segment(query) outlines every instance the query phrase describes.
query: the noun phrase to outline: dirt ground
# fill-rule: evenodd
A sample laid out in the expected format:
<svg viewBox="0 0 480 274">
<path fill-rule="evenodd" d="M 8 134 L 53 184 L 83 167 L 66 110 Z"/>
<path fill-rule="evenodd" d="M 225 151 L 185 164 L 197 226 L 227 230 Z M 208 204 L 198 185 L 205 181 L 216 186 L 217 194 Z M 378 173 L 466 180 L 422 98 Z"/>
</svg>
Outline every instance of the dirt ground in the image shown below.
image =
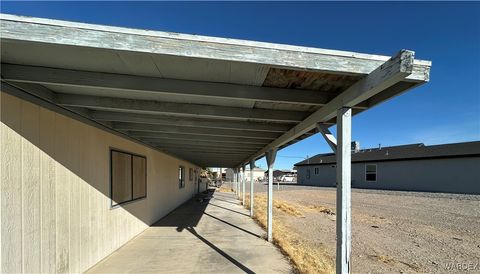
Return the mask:
<svg viewBox="0 0 480 274">
<path fill-rule="evenodd" d="M 464 264 L 463 268 L 470 268 L 471 273 L 480 273 L 480 195 L 466 195 L 354 189 L 352 195 L 352 273 L 453 273 L 466 271 L 449 270 L 450 264 Z M 274 200 L 293 206 L 302 214 L 278 214 L 274 217 L 279 219 L 292 231 L 297 232 L 299 236 L 313 248 L 324 249 L 333 260 L 335 253 L 335 202 L 336 192 L 333 188 L 281 185 L 279 190 L 274 185 Z M 266 185 L 255 184 L 256 192 L 266 192 Z"/>
</svg>

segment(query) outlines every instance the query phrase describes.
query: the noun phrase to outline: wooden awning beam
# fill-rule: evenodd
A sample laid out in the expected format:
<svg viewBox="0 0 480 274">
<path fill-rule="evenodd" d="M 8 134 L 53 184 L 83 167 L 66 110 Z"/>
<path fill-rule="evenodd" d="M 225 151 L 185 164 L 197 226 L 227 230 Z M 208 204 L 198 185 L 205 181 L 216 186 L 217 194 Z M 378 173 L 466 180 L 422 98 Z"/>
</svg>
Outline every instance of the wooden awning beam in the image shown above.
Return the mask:
<svg viewBox="0 0 480 274">
<path fill-rule="evenodd" d="M 412 73 L 414 61 L 414 51 L 402 50 L 399 53 L 373 71 L 365 77 L 340 94 L 327 104 L 309 116 L 304 120 L 266 146 L 250 157 L 244 160 L 242 163 L 247 163 L 251 160 L 257 159 L 263 156 L 269 149 L 277 148 L 306 133 L 316 127 L 317 123 L 325 122 L 337 116 L 337 110 L 343 107 L 350 107 L 360 102 L 364 101 L 391 86 L 399 82 Z"/>
</svg>

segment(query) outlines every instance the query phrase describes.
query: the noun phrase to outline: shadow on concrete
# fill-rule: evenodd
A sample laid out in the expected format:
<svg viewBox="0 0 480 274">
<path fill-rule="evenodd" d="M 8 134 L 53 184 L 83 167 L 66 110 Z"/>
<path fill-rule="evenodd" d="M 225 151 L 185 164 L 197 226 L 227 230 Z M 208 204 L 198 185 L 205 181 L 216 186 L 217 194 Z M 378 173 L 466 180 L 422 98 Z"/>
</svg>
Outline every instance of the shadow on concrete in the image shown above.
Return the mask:
<svg viewBox="0 0 480 274">
<path fill-rule="evenodd" d="M 198 224 L 203 215 L 207 216 L 255 237 L 261 238 L 261 236 L 249 231 L 206 212 L 205 211 L 208 205 L 212 205 L 219 208 L 247 216 L 249 215 L 239 212 L 211 203 L 210 200 L 214 197 L 215 191 L 214 189 L 209 189 L 203 193 L 199 194 L 179 207 L 163 218 L 152 225 L 152 227 L 176 227 L 177 232 L 182 232 L 185 230 L 189 232 L 222 256 L 238 267 L 243 271 L 247 273 L 254 273 L 253 271 L 225 252 L 203 237 L 194 229 Z"/>
<path fill-rule="evenodd" d="M 214 189 L 209 189 L 203 193 L 199 194 L 168 214 L 168 215 L 158 221 L 152 225 L 152 227 L 159 226 L 177 227 L 176 230 L 181 233 L 184 229 L 194 227 L 198 224 L 201 218 L 205 214 L 205 210 L 209 203 L 209 201 L 212 197 L 215 191 Z"/>
<path fill-rule="evenodd" d="M 220 249 L 197 233 L 194 228 L 186 228 L 187 232 L 188 231 L 214 250 L 228 260 L 245 272 L 248 273 L 255 273 L 250 269 Z"/>
<path fill-rule="evenodd" d="M 231 200 L 221 199 L 217 198 L 219 197 L 215 197 L 215 199 L 221 201 L 237 205 L 239 205 L 239 202 L 232 202 Z M 222 197 L 221 195 L 220 197 Z M 218 196 L 218 193 L 217 194 Z"/>
<path fill-rule="evenodd" d="M 206 212 L 205 211 L 208 205 L 210 205 L 239 214 L 249 217 L 249 215 L 244 213 L 229 209 L 215 204 L 209 201 L 215 196 L 223 196 L 221 194 L 215 193 L 215 189 L 209 189 L 203 193 L 199 194 L 176 209 L 163 218 L 152 225 L 152 227 L 176 227 L 177 232 L 181 232 L 185 229 L 195 227 L 197 226 L 201 218 L 205 215 L 230 226 L 249 234 L 258 238 L 262 238 L 261 236 L 224 220 Z M 215 197 L 215 200 L 221 200 L 219 199 Z"/>
<path fill-rule="evenodd" d="M 258 238 L 262 238 L 261 236 L 249 231 L 242 228 L 238 226 L 225 221 L 208 213 L 204 213 L 205 215 L 215 219 L 223 223 L 233 227 L 242 231 Z"/>
<path fill-rule="evenodd" d="M 210 205 L 226 210 L 242 215 L 247 216 L 251 216 L 248 214 L 237 211 L 221 206 L 211 203 L 210 204 Z"/>
<path fill-rule="evenodd" d="M 59 201 L 70 203 L 75 211 L 69 209 L 61 216 L 55 216 L 55 222 L 66 224 L 67 232 L 60 231 L 67 240 L 71 233 L 68 229 L 70 222 L 69 216 L 78 214 L 82 211 L 80 196 L 77 190 L 82 189 L 88 185 L 93 190 L 87 193 L 102 194 L 97 198 L 91 194 L 87 194 L 99 202 L 105 197 L 111 200 L 112 192 L 110 183 L 111 171 L 110 147 L 115 147 L 133 152 L 138 151 L 148 157 L 147 163 L 160 164 L 152 161 L 164 161 L 163 157 L 153 157 L 153 153 L 137 144 L 130 144 L 116 136 L 111 136 L 103 130 L 92 129 L 90 125 L 62 113 L 52 112 L 45 109 L 38 105 L 33 105 L 22 101 L 5 98 L 2 93 L 2 113 L 7 110 L 9 115 L 2 115 L 2 135 L 4 130 L 11 136 L 20 136 L 13 138 L 16 145 L 12 154 L 23 163 L 23 154 L 24 148 L 37 153 L 33 156 L 25 154 L 35 160 L 37 165 L 34 175 L 40 178 L 41 172 L 48 171 L 47 167 L 54 170 L 53 175 L 46 180 L 31 180 L 30 185 L 33 194 L 41 200 L 40 190 L 57 195 Z M 147 225 L 175 227 L 178 232 L 187 230 L 218 253 L 247 273 L 253 273 L 250 269 L 239 262 L 197 233 L 194 229 L 204 215 L 237 229 L 247 236 L 260 236 L 205 212 L 210 200 L 214 194 L 214 190 L 208 190 L 185 203 L 155 223 L 155 216 L 161 216 L 165 210 L 171 210 L 177 203 L 167 195 L 161 197 L 170 200 L 166 203 L 169 206 L 151 214 L 146 214 L 147 198 L 140 199 L 135 202 L 128 202 L 111 207 L 121 201 L 113 201 L 109 204 L 105 203 L 98 211 L 83 216 L 90 217 L 94 216 L 98 225 L 104 224 L 105 214 L 99 215 L 100 210 L 122 208 L 140 221 Z M 67 246 L 66 259 L 57 265 L 66 265 L 65 272 L 69 272 L 69 263 L 76 259 L 75 255 L 70 256 Z M 104 253 L 96 252 L 100 255 L 92 259 L 96 262 L 112 252 L 108 248 L 117 247 L 115 242 L 111 242 Z M 177 176 L 169 177 L 167 173 L 164 186 L 173 185 L 173 189 L 177 187 Z M 231 204 L 240 204 L 229 195 L 218 195 L 223 202 Z M 236 210 L 227 210 L 228 205 L 221 206 L 217 204 L 216 208 L 227 211 L 231 217 Z M 12 206 L 13 215 L 23 211 L 22 206 Z M 65 204 L 53 203 L 47 210 L 55 210 Z M 15 193 L 22 197 L 22 189 L 15 186 Z M 65 185 L 65 189 L 55 190 L 55 185 Z M 155 184 L 155 182 L 147 176 L 147 185 Z M 42 231 L 42 226 L 31 227 L 37 231 Z M 43 158 L 47 159 L 45 166 L 39 162 Z M 107 238 L 100 234 L 98 241 Z M 83 235 L 79 227 L 77 235 Z M 167 193 L 172 189 L 168 188 L 162 193 Z M 9 105 L 8 109 L 3 110 L 4 105 Z M 15 235 L 25 232 L 15 231 Z M 139 204 L 142 199 L 145 206 Z M 3 101 L 8 99 L 8 103 L 4 104 Z M 51 185 L 43 185 L 46 181 Z M 31 198 L 31 204 L 36 200 Z M 187 198 L 185 194 L 181 199 Z M 90 147 L 94 149 L 84 149 Z M 116 235 L 106 235 L 112 237 Z"/>
</svg>

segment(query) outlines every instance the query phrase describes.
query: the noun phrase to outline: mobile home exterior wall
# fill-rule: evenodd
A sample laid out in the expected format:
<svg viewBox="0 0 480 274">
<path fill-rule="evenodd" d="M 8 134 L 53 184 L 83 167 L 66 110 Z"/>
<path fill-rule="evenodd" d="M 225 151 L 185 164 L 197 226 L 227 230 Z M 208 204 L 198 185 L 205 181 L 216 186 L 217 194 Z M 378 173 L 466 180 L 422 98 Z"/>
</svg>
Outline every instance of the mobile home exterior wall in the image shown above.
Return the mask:
<svg viewBox="0 0 480 274">
<path fill-rule="evenodd" d="M 416 191 L 423 191 L 457 193 L 480 194 L 480 157 L 457 157 L 453 158 L 423 159 L 414 160 L 365 162 L 352 163 L 352 186 L 358 188 Z M 336 180 L 336 169 L 335 165 L 329 164 L 320 165 L 298 166 L 298 182 L 301 184 L 334 187 Z M 366 165 L 376 165 L 376 181 L 372 182 L 366 181 Z M 317 175 L 314 169 L 318 169 Z"/>
<path fill-rule="evenodd" d="M 126 139 L 2 92 L 1 97 L 1 211 L 1 273 L 46 273 L 59 272 L 64 273 L 83 272 L 124 244 L 159 219 L 190 198 L 197 190 L 194 180 L 189 179 L 188 170 L 196 166 L 135 142 Z M 146 156 L 147 162 L 147 197 L 115 207 L 111 207 L 110 190 L 110 147 Z M 180 189 L 178 182 L 178 168 L 181 164 L 186 169 L 185 188 Z"/>
</svg>

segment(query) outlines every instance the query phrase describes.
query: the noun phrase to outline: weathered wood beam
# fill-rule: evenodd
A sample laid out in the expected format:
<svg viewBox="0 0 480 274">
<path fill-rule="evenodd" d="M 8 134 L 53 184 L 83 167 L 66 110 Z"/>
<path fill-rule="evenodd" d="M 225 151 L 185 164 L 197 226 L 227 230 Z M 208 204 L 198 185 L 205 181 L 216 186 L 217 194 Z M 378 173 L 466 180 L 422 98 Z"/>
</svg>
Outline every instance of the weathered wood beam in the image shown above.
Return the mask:
<svg viewBox="0 0 480 274">
<path fill-rule="evenodd" d="M 189 155 L 193 158 L 219 159 L 240 158 L 240 160 L 243 155 L 244 157 L 249 154 L 245 152 L 234 152 L 236 151 L 222 153 L 206 151 L 198 152 L 189 152 L 178 150 L 168 149 L 170 152 L 181 155 Z"/>
<path fill-rule="evenodd" d="M 104 121 L 127 122 L 133 123 L 156 124 L 170 126 L 193 127 L 220 129 L 247 130 L 252 131 L 285 132 L 293 126 L 292 124 L 288 124 L 257 122 L 252 121 L 250 122 L 236 121 L 212 120 L 185 118 L 173 117 L 161 115 L 153 115 L 119 112 L 97 111 L 90 111 L 90 116 L 95 120 Z"/>
<path fill-rule="evenodd" d="M 212 141 L 222 143 L 233 143 L 254 144 L 265 145 L 271 142 L 267 139 L 249 138 L 234 137 L 226 136 L 215 136 L 203 135 L 183 134 L 171 133 L 149 132 L 136 132 L 132 131 L 126 133 L 134 138 L 141 138 L 142 140 L 149 141 L 176 140 L 187 140 L 208 141 Z"/>
<path fill-rule="evenodd" d="M 200 156 L 191 156 L 187 154 L 183 154 L 165 150 L 166 153 L 170 154 L 183 159 L 187 159 L 195 163 L 202 162 L 207 162 L 211 163 L 214 162 L 217 164 L 214 166 L 234 166 L 235 162 L 238 162 L 238 159 L 242 157 L 241 155 L 234 156 L 222 158 L 216 158 Z"/>
<path fill-rule="evenodd" d="M 232 164 L 249 155 L 248 153 L 242 152 L 237 152 L 233 151 L 231 152 L 201 151 L 186 151 L 167 148 L 157 147 L 161 150 L 185 159 L 188 159 L 194 162 L 208 161 L 223 162 L 229 161 L 231 165 Z"/>
<path fill-rule="evenodd" d="M 225 154 L 233 153 L 237 153 L 242 152 L 248 155 L 254 152 L 254 151 L 249 150 L 245 149 L 238 149 L 218 148 L 211 148 L 211 149 L 204 147 L 201 148 L 193 146 L 182 147 L 180 146 L 161 146 L 161 148 L 166 150 L 173 151 L 177 151 L 189 153 L 190 152 L 200 153 L 209 152 L 213 152 L 217 154 L 222 154 L 227 153 Z"/>
<path fill-rule="evenodd" d="M 168 94 L 198 96 L 213 98 L 223 98 L 232 100 L 255 101 L 290 103 L 312 105 L 323 105 L 332 99 L 332 94 L 324 92 L 307 90 L 264 87 L 233 84 L 183 80 L 109 73 L 84 71 L 11 64 L 2 63 L 1 67 L 3 76 L 7 81 L 42 84 L 52 84 L 56 85 L 94 88 L 124 91 L 135 93 Z"/>
<path fill-rule="evenodd" d="M 195 163 L 199 163 L 196 165 L 204 167 L 216 167 L 220 166 L 225 167 L 229 167 L 233 166 L 233 161 L 201 161 L 194 162 L 196 161 L 191 161 L 191 162 Z"/>
<path fill-rule="evenodd" d="M 159 141 L 149 141 L 148 143 L 155 146 L 181 145 L 190 146 L 204 146 L 219 147 L 237 149 L 249 149 L 262 147 L 261 145 L 255 144 L 236 144 L 222 143 L 218 143 L 211 141 L 179 140 L 163 140 Z"/>
<path fill-rule="evenodd" d="M 133 113 L 156 114 L 168 114 L 173 116 L 205 118 L 216 118 L 230 120 L 251 121 L 249 120 L 264 121 L 293 122 L 298 122 L 304 119 L 309 114 L 305 112 L 277 110 L 255 109 L 197 104 L 177 103 L 130 99 L 92 96 L 78 95 L 57 94 L 56 98 L 56 102 L 63 106 L 85 107 L 92 109 L 100 110 L 121 111 Z"/>
<path fill-rule="evenodd" d="M 242 130 L 214 129 L 203 128 L 183 127 L 175 127 L 159 125 L 141 124 L 132 123 L 114 122 L 112 125 L 114 129 L 125 131 L 152 132 L 172 133 L 185 134 L 198 135 L 213 136 L 247 138 L 272 140 L 276 138 L 280 135 L 279 133 L 271 132 L 248 131 Z"/>
<path fill-rule="evenodd" d="M 220 153 L 222 152 L 235 151 L 243 151 L 248 152 L 251 154 L 257 151 L 259 149 L 254 147 L 250 148 L 248 147 L 226 146 L 217 146 L 213 143 L 202 143 L 201 148 L 197 143 L 193 144 L 189 143 L 183 143 L 179 142 L 173 143 L 157 142 L 153 142 L 152 146 L 165 148 L 169 148 L 183 150 L 188 151 L 192 150 L 205 151 L 216 151 Z"/>
<path fill-rule="evenodd" d="M 410 82 L 400 82 L 386 89 L 380 93 L 373 96 L 367 100 L 367 104 L 369 108 L 374 106 L 378 104 L 392 99 L 396 96 L 398 96 L 408 91 L 413 88 L 418 86 L 418 84 Z M 354 112 L 358 111 L 358 109 L 351 110 Z"/>
<path fill-rule="evenodd" d="M 71 107 L 64 106 L 64 107 L 91 119 L 98 121 L 102 121 L 109 122 L 113 121 L 134 123 L 157 124 L 173 126 L 212 128 L 242 130 L 276 132 L 285 132 L 293 126 L 292 122 L 287 123 L 251 121 L 227 121 L 215 119 L 197 119 L 177 117 L 162 115 L 141 114 L 125 112 L 102 111 L 94 110 L 89 110 L 82 107 Z M 49 102 L 58 104 L 57 95 L 52 91 L 38 84 L 14 82 L 9 84 Z"/>
<path fill-rule="evenodd" d="M 8 84 L 24 91 L 40 98 L 52 103 L 55 103 L 55 93 L 49 89 L 48 89 L 41 85 L 37 84 L 28 83 L 14 82 L 8 82 Z M 4 78 L 3 77 L 3 68 L 2 70 L 2 82 L 6 82 Z"/>
<path fill-rule="evenodd" d="M 330 131 L 329 129 L 330 125 L 325 124 L 321 123 L 317 123 L 316 127 L 323 137 L 327 143 L 331 148 L 334 153 L 336 153 L 337 149 L 337 143 L 336 139 Z"/>
<path fill-rule="evenodd" d="M 349 107 L 358 103 L 364 101 L 378 93 L 399 82 L 412 73 L 414 57 L 414 51 L 403 50 L 379 67 L 366 77 L 356 83 L 336 97 L 326 105 L 309 116 L 304 120 L 298 124 L 268 145 L 260 150 L 251 157 L 242 162 L 246 163 L 253 159 L 258 159 L 271 149 L 279 147 L 315 128 L 317 123 L 327 121 L 336 116 L 337 110 L 343 107 Z"/>
<path fill-rule="evenodd" d="M 4 81 L 0 81 L 0 91 L 19 98 L 32 103 L 49 110 L 86 124 L 114 135 L 158 151 L 164 151 L 156 147 L 129 136 L 119 131 L 114 130 L 110 127 L 103 125 L 103 124 L 81 115 L 76 112 L 70 110 L 66 108 L 62 107 L 36 95 L 25 91 Z M 167 152 L 166 154 L 174 157 L 178 157 Z M 178 158 L 184 160 L 189 161 L 188 159 L 184 158 Z"/>
<path fill-rule="evenodd" d="M 238 158 L 233 157 L 225 158 L 219 158 L 215 159 L 202 157 L 192 157 L 188 155 L 184 155 L 164 150 L 161 150 L 164 152 L 175 157 L 181 158 L 186 160 L 192 163 L 194 163 L 200 166 L 206 167 L 219 166 L 225 166 L 223 167 L 234 166 L 234 162 L 238 162 Z"/>
<path fill-rule="evenodd" d="M 384 56 L 332 50 L 284 45 L 268 43 L 211 37 L 131 29 L 70 22 L 38 18 L 25 17 L 2 14 L 0 29 L 2 36 L 2 42 L 16 41 L 41 43 L 68 46 L 144 53 L 192 58 L 200 58 L 223 61 L 243 62 L 301 70 L 310 70 L 346 74 L 368 75 L 390 58 Z M 406 80 L 423 82 L 428 80 L 428 74 L 431 62 L 416 60 L 413 71 Z"/>
<path fill-rule="evenodd" d="M 228 163 L 233 165 L 234 164 L 236 160 L 238 163 L 238 159 L 241 159 L 242 155 L 226 155 L 223 157 L 215 157 L 215 155 L 198 155 L 185 153 L 181 153 L 167 150 L 165 151 L 176 156 L 190 160 L 193 162 L 207 162 L 207 161 L 211 162 L 224 163 L 228 162 Z"/>
<path fill-rule="evenodd" d="M 217 166 L 229 167 L 234 166 L 234 162 L 238 160 L 235 158 L 215 159 L 211 159 L 199 158 L 189 157 L 185 155 L 179 155 L 172 152 L 166 151 L 165 152 L 167 153 L 175 156 L 176 157 L 185 159 L 200 166 L 209 167 L 219 167 Z"/>
</svg>

